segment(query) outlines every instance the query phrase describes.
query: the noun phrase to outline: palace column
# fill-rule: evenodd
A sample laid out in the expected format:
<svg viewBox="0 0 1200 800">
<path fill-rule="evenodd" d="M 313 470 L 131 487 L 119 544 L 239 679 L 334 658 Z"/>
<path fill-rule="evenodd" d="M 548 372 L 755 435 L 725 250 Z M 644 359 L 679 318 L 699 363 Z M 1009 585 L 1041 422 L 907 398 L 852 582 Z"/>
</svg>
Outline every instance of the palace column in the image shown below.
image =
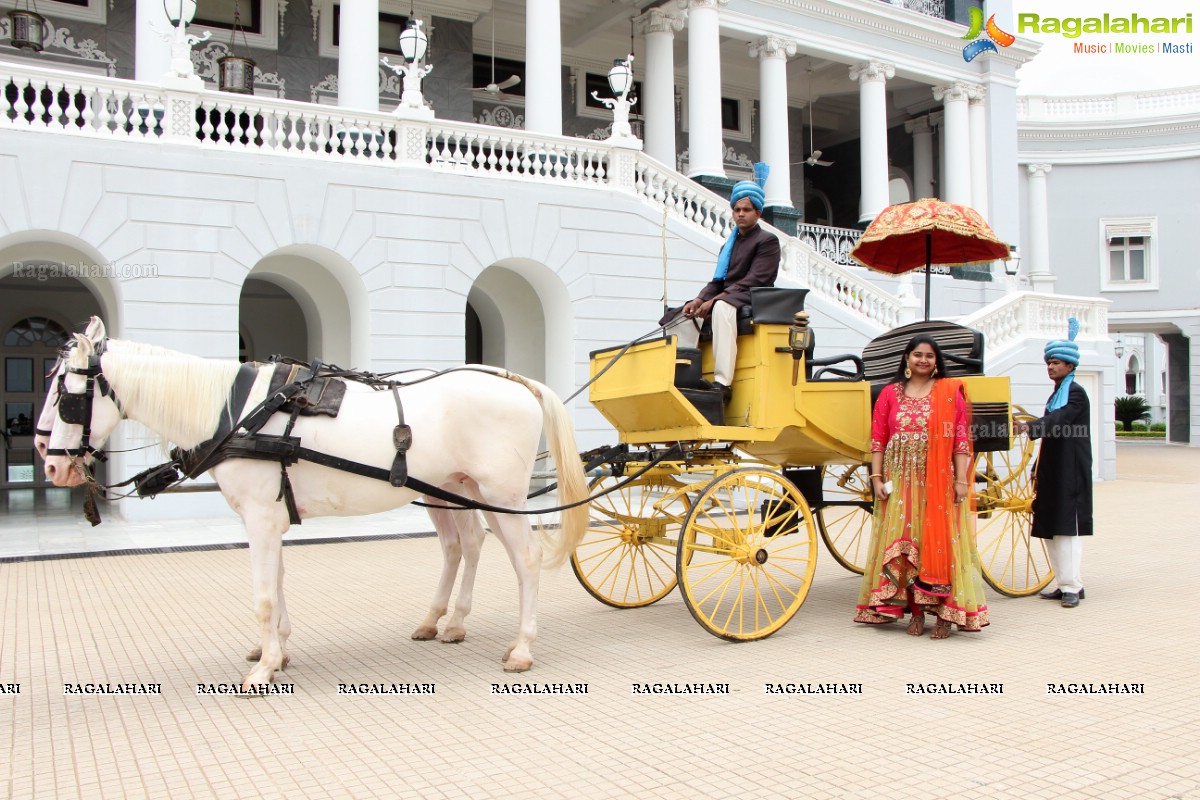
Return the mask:
<svg viewBox="0 0 1200 800">
<path fill-rule="evenodd" d="M 932 128 L 928 117 L 922 117 L 905 122 L 905 130 L 912 135 L 914 155 L 913 180 L 913 200 L 936 196 L 933 185 L 933 153 Z"/>
<path fill-rule="evenodd" d="M 751 43 L 749 49 L 750 56 L 760 60 L 760 130 L 762 159 L 770 166 L 770 172 L 765 188 L 765 206 L 792 207 L 790 165 L 787 76 L 786 71 L 787 58 L 797 53 L 797 43 L 793 40 L 775 36 L 765 36 Z"/>
<path fill-rule="evenodd" d="M 949 202 L 970 206 L 972 199 L 971 193 L 970 134 L 968 111 L 969 86 L 961 82 L 955 82 L 946 86 L 934 87 L 933 93 L 936 100 L 943 103 L 944 120 L 942 125 L 943 135 L 944 170 L 942 176 L 940 198 Z"/>
<path fill-rule="evenodd" d="M 969 103 L 968 108 L 970 147 L 971 204 L 985 220 L 989 219 L 988 180 L 989 159 L 988 154 L 988 135 L 986 119 L 986 89 L 982 86 L 970 86 L 968 92 Z"/>
<path fill-rule="evenodd" d="M 526 0 L 526 10 L 525 129 L 531 132 L 558 136 L 562 134 L 562 96 L 563 92 L 560 6 L 560 0 Z"/>
<path fill-rule="evenodd" d="M 171 62 L 171 40 L 161 38 L 160 34 L 168 34 L 172 30 L 162 0 L 137 0 L 135 11 L 135 52 L 134 79 L 140 82 L 158 83 L 169 70 Z"/>
<path fill-rule="evenodd" d="M 338 107 L 369 111 L 378 111 L 379 81 L 379 0 L 340 0 L 338 79 Z"/>
<path fill-rule="evenodd" d="M 721 95 L 719 8 L 729 0 L 678 0 L 678 6 L 688 10 L 688 115 L 689 153 L 688 176 L 693 178 L 703 176 L 724 179 Z"/>
<path fill-rule="evenodd" d="M 641 110 L 645 121 L 644 152 L 672 169 L 676 167 L 677 144 L 676 140 L 674 63 L 673 58 L 674 34 L 682 29 L 686 13 L 656 7 L 636 18 L 635 23 L 645 40 L 645 78 L 642 89 Z"/>
<path fill-rule="evenodd" d="M 1049 247 L 1050 238 L 1049 232 L 1047 176 L 1053 167 L 1049 164 L 1028 164 L 1027 169 L 1029 177 L 1028 197 L 1029 231 L 1029 278 L 1033 291 L 1038 292 L 1053 293 L 1055 278 L 1050 268 Z"/>
<path fill-rule="evenodd" d="M 895 75 L 894 65 L 876 61 L 870 61 L 856 65 L 849 70 L 850 80 L 860 83 L 860 144 L 861 158 L 860 223 L 871 222 L 889 203 L 888 181 L 889 177 L 887 142 L 886 81 Z"/>
</svg>

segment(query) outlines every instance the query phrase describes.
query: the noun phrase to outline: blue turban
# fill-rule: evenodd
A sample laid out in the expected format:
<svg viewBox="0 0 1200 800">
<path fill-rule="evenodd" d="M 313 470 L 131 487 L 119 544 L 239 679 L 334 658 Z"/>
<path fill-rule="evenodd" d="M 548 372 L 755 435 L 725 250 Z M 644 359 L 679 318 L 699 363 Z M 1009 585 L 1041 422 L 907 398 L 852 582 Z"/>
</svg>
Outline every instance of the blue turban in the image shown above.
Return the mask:
<svg viewBox="0 0 1200 800">
<path fill-rule="evenodd" d="M 1080 329 L 1079 321 L 1072 316 L 1068 321 L 1068 338 L 1064 340 L 1053 340 L 1046 344 L 1044 351 L 1044 358 L 1048 363 L 1051 359 L 1055 359 L 1078 366 L 1080 359 L 1080 348 L 1074 341 Z M 1070 386 L 1074 379 L 1074 370 L 1063 378 L 1047 405 L 1047 411 L 1053 411 L 1066 406 Z"/>
<path fill-rule="evenodd" d="M 769 164 L 759 162 L 754 165 L 754 181 L 741 181 L 735 184 L 731 192 L 730 201 L 731 207 L 744 198 L 748 199 L 760 213 L 764 207 L 765 197 L 764 188 L 769 172 Z M 739 230 L 735 227 L 723 247 L 719 255 L 714 280 L 724 280 L 727 276 L 732 250 Z"/>
</svg>

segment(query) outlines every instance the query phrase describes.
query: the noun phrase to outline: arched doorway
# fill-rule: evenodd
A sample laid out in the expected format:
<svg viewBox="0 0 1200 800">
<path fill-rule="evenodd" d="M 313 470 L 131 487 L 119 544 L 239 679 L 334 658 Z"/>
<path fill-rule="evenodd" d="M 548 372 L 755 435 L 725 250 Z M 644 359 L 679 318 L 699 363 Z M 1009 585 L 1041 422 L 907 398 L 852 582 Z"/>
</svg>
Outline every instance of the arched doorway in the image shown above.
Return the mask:
<svg viewBox="0 0 1200 800">
<path fill-rule="evenodd" d="M 304 360 L 313 357 L 309 350 L 309 327 L 305 312 L 298 300 L 287 290 L 268 278 L 249 278 L 243 283 L 239 306 L 239 358 L 244 361 L 265 361 L 270 355 L 284 355 Z"/>
<path fill-rule="evenodd" d="M 527 279 L 513 270 L 493 265 L 479 275 L 468 296 L 466 314 L 466 360 L 508 369 L 539 381 L 546 381 L 546 318 L 541 298 Z"/>
<path fill-rule="evenodd" d="M 43 406 L 49 385 L 48 374 L 52 371 L 58 355 L 69 335 L 63 324 L 43 316 L 30 316 L 18 320 L 6 329 L 0 341 L 0 361 L 4 366 L 4 382 L 0 407 L 3 411 L 3 448 L 0 452 L 0 488 L 43 488 L 49 485 L 44 476 L 41 460 L 34 449 L 34 426 Z"/>
</svg>

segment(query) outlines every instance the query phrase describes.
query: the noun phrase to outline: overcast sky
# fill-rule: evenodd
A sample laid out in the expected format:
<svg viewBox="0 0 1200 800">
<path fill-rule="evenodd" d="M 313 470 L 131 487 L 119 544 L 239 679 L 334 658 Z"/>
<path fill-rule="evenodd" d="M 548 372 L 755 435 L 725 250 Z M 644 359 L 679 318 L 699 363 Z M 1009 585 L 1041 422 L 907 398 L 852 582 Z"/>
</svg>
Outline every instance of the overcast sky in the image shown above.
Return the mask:
<svg viewBox="0 0 1200 800">
<path fill-rule="evenodd" d="M 1044 43 L 1039 55 L 1019 69 L 1019 93 L 1060 95 L 1091 94 L 1158 89 L 1200 85 L 1200 0 L 987 0 L 985 11 L 986 15 L 996 14 L 997 23 L 1008 19 L 1009 25 L 1000 26 L 1020 39 L 1033 39 Z M 1018 32 L 1016 24 L 1017 13 L 1034 13 L 1043 18 L 1098 17 L 1128 17 L 1135 13 L 1140 17 L 1183 17 L 1190 12 L 1193 17 L 1191 34 L 1181 26 L 1179 34 L 1084 34 L 1074 39 L 1055 34 L 1036 34 Z M 1117 41 L 1130 44 L 1156 44 L 1166 41 L 1192 45 L 1192 54 L 1078 54 L 1073 52 L 1074 43 L 1110 45 Z"/>
</svg>

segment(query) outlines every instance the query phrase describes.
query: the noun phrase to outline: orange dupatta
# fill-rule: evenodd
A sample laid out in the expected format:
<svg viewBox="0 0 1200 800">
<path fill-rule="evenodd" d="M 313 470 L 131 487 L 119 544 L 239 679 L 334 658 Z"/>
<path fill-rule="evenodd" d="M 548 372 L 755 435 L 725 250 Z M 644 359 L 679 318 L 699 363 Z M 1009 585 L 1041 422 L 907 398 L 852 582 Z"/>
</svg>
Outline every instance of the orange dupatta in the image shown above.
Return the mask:
<svg viewBox="0 0 1200 800">
<path fill-rule="evenodd" d="M 965 389 L 959 380 L 943 378 L 936 381 L 931 398 L 931 410 L 927 429 L 929 437 L 926 466 L 924 524 L 922 535 L 919 579 L 930 585 L 947 586 L 951 584 L 952 532 L 958 510 L 954 501 L 954 473 L 953 462 L 955 438 L 956 399 L 961 394 L 967 409 Z"/>
</svg>

